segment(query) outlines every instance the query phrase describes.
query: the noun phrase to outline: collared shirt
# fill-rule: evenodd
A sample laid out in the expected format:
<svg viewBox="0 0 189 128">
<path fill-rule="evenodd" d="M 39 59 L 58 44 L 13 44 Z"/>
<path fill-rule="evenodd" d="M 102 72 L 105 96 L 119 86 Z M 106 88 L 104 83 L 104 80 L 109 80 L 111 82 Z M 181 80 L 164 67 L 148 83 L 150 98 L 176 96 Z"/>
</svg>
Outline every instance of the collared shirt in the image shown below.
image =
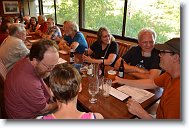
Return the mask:
<svg viewBox="0 0 189 128">
<path fill-rule="evenodd" d="M 54 40 L 55 40 L 56 36 L 57 37 L 61 38 L 62 36 L 62 34 L 59 27 L 58 26 L 54 26 L 50 28 L 47 30 L 47 35 L 51 35 L 51 39 Z"/>
<path fill-rule="evenodd" d="M 26 46 L 22 40 L 16 37 L 10 36 L 8 36 L 3 42 L 0 47 L 0 60 L 1 58 L 8 71 L 11 69 L 12 69 L 13 65 L 19 60 L 23 57 L 29 54 L 30 51 L 29 50 Z"/>
</svg>

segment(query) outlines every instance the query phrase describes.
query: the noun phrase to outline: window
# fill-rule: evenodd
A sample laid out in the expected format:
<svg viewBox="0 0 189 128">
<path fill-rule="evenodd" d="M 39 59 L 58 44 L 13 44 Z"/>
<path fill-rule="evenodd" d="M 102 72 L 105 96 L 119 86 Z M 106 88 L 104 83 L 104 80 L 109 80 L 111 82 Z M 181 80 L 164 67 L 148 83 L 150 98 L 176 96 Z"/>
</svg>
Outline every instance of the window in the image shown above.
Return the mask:
<svg viewBox="0 0 189 128">
<path fill-rule="evenodd" d="M 78 5 L 78 0 L 56 0 L 56 10 L 57 20 L 57 24 L 61 24 L 62 25 L 64 21 L 68 20 L 73 21 L 77 23 L 78 23 L 79 20 L 78 15 L 79 12 L 78 11 L 79 3 Z"/>
<path fill-rule="evenodd" d="M 178 0 L 132 0 L 128 0 L 128 5 L 126 23 L 126 36 L 128 37 L 132 37 L 137 38 L 137 35 L 140 30 L 141 29 L 145 27 L 151 28 L 155 30 L 157 34 L 157 38 L 156 42 L 161 43 L 163 43 L 169 39 L 175 37 L 180 37 L 180 1 Z"/>
<path fill-rule="evenodd" d="M 96 30 L 97 30 L 101 27 L 104 26 L 110 29 L 111 33 L 118 35 L 121 35 L 122 33 L 123 18 L 124 10 L 124 1 L 126 0 L 85 0 L 85 29 Z"/>
<path fill-rule="evenodd" d="M 46 18 L 53 17 L 51 18 L 55 19 L 55 13 L 54 4 L 54 0 L 42 0 L 43 4 L 42 2 L 43 6 L 43 14 L 44 14 Z"/>
<path fill-rule="evenodd" d="M 29 2 L 30 10 L 30 16 L 34 16 L 39 13 L 39 6 L 38 1 L 43 4 L 43 13 L 48 17 L 50 16 L 54 18 L 56 13 L 56 19 L 56 23 L 62 25 L 64 21 L 69 20 L 74 21 L 79 24 L 79 20 L 82 28 L 89 30 L 97 31 L 100 27 L 104 26 L 110 29 L 111 33 L 118 36 L 123 37 L 127 37 L 137 39 L 138 32 L 143 28 L 147 27 L 155 30 L 157 34 L 157 38 L 156 42 L 163 43 L 169 39 L 175 37 L 180 37 L 180 1 L 178 0 L 118 0 L 55 0 L 54 4 L 54 0 L 32 0 Z M 81 6 L 80 8 L 83 12 L 82 16 L 79 17 L 79 5 Z M 125 15 L 124 14 L 124 5 L 127 5 L 126 10 Z M 123 21 L 123 16 L 126 16 L 126 21 Z M 55 13 L 55 6 L 57 11 Z M 122 28 L 125 28 L 125 33 L 124 31 Z"/>
<path fill-rule="evenodd" d="M 25 1 L 23 2 L 24 6 L 24 15 L 30 15 L 32 17 L 37 17 L 39 14 L 39 5 L 38 0 L 31 0 L 29 1 Z"/>
</svg>

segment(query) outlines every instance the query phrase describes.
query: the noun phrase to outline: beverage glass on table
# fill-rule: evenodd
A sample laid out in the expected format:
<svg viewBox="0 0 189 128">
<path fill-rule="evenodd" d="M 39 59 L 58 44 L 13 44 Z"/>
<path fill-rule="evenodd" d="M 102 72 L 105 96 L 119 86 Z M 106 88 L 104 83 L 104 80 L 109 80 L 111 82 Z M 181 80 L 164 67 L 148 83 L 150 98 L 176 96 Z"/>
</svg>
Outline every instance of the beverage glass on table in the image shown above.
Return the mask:
<svg viewBox="0 0 189 128">
<path fill-rule="evenodd" d="M 95 96 L 99 91 L 99 87 L 98 82 L 96 83 L 97 82 L 93 82 L 89 83 L 88 91 L 89 93 L 92 97 L 93 98 L 89 99 L 89 102 L 92 103 L 96 103 L 97 99 L 96 100 Z"/>
<path fill-rule="evenodd" d="M 109 70 L 108 73 L 108 78 L 112 80 L 113 82 L 115 79 L 116 74 L 117 76 L 117 72 L 113 70 Z"/>
<path fill-rule="evenodd" d="M 103 81 L 102 87 L 103 91 L 103 95 L 104 97 L 108 97 L 110 93 L 112 84 L 112 80 L 108 78 L 104 78 Z"/>
<path fill-rule="evenodd" d="M 82 77 L 86 77 L 87 71 L 88 71 L 88 67 L 84 65 L 83 64 L 80 68 L 80 72 L 82 73 Z"/>
</svg>

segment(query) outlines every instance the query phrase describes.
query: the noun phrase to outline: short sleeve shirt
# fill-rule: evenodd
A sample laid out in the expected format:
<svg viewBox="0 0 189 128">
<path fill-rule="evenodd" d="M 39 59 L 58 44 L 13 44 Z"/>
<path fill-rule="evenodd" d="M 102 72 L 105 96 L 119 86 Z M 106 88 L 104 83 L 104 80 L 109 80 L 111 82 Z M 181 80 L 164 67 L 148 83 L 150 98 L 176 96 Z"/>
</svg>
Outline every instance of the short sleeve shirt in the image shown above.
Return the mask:
<svg viewBox="0 0 189 128">
<path fill-rule="evenodd" d="M 65 39 L 70 46 L 73 42 L 78 42 L 79 44 L 80 45 L 76 48 L 76 52 L 78 53 L 82 53 L 80 54 L 84 53 L 86 48 L 88 48 L 88 45 L 83 34 L 81 32 L 77 32 L 75 36 L 74 37 L 74 38 L 69 37 L 71 36 L 64 36 L 64 41 Z"/>
<path fill-rule="evenodd" d="M 135 66 L 143 68 L 148 70 L 153 69 L 161 69 L 159 65 L 160 60 L 158 50 L 154 49 L 152 50 L 151 57 L 146 57 L 142 56 L 142 49 L 138 46 L 134 47 L 132 47 L 129 51 L 125 53 L 122 57 L 126 63 L 132 66 Z"/>
<path fill-rule="evenodd" d="M 163 92 L 157 111 L 156 116 L 156 118 L 161 119 L 180 119 L 180 76 L 176 78 L 173 79 L 169 73 L 166 72 L 164 73 L 154 80 L 155 84 L 160 87 L 162 87 L 164 91 Z"/>
<path fill-rule="evenodd" d="M 95 41 L 90 47 L 90 48 L 93 52 L 92 58 L 93 57 L 96 59 L 101 59 L 101 57 L 104 57 L 104 54 L 105 56 L 105 60 L 106 59 L 108 58 L 109 54 L 114 54 L 118 55 L 118 45 L 117 43 L 113 41 L 111 42 L 109 47 L 107 46 L 103 51 L 102 48 L 102 44 L 99 42 Z M 118 56 L 117 56 L 115 60 L 112 64 L 111 65 L 112 67 L 115 63 L 115 61 L 116 61 Z M 105 53 L 107 54 L 105 55 Z M 106 52 L 107 51 L 107 53 Z"/>
</svg>

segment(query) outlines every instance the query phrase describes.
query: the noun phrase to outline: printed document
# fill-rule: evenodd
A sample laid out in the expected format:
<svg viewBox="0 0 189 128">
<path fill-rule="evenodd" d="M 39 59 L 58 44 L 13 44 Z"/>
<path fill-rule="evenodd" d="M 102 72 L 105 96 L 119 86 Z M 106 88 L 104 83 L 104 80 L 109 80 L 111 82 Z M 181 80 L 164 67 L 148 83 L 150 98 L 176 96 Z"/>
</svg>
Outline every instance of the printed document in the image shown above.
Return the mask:
<svg viewBox="0 0 189 128">
<path fill-rule="evenodd" d="M 137 101 L 137 102 L 141 103 L 145 101 L 153 96 L 154 96 L 154 94 L 146 90 L 142 89 L 129 86 L 125 85 L 122 86 L 117 88 L 118 90 L 130 96 L 133 96 L 131 97 Z"/>
</svg>

